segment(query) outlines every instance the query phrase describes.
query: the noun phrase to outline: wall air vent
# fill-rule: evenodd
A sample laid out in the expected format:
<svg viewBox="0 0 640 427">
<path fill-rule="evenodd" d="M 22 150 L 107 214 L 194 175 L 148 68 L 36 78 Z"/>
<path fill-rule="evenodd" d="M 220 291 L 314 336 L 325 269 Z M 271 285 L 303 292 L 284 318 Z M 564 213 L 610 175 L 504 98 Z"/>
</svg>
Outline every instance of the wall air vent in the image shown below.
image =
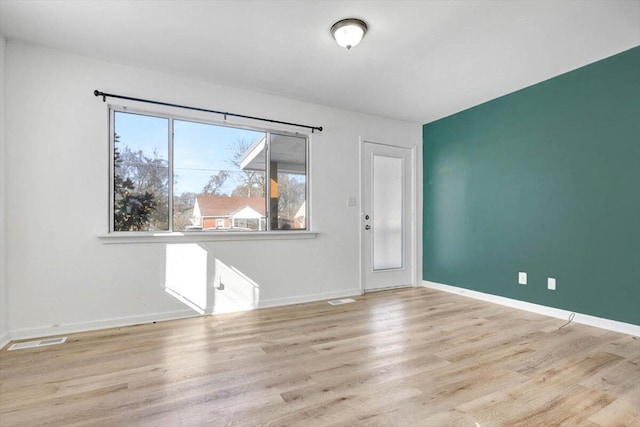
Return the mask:
<svg viewBox="0 0 640 427">
<path fill-rule="evenodd" d="M 59 337 L 57 338 L 46 339 L 40 340 L 32 341 L 17 343 L 10 346 L 7 350 L 17 350 L 29 348 L 40 347 L 52 345 L 62 344 L 62 343 L 66 342 L 67 337 Z"/>
<path fill-rule="evenodd" d="M 341 299 L 329 301 L 327 302 L 331 305 L 340 305 L 344 304 L 351 303 L 355 302 L 355 300 L 350 298 L 344 298 L 346 299 Z"/>
</svg>

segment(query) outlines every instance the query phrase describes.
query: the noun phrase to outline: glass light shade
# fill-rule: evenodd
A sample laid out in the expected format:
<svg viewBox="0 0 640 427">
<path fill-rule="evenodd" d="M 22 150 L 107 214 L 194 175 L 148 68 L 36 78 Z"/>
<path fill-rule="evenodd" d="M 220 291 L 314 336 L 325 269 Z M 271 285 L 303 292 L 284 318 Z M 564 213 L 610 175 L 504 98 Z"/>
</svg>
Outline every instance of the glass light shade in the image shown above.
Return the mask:
<svg viewBox="0 0 640 427">
<path fill-rule="evenodd" d="M 331 32 L 337 43 L 342 47 L 350 49 L 360 43 L 367 30 L 367 26 L 365 22 L 357 19 L 346 19 L 337 22 L 331 27 Z"/>
</svg>

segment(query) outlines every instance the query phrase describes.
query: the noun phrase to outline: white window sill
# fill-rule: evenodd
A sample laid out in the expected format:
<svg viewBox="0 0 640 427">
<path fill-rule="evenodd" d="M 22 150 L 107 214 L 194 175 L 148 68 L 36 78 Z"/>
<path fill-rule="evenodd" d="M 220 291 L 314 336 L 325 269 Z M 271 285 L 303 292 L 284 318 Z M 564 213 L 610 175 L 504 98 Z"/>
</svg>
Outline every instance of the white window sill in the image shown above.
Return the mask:
<svg viewBox="0 0 640 427">
<path fill-rule="evenodd" d="M 196 231 L 192 232 L 129 232 L 124 232 L 110 233 L 96 236 L 105 244 L 153 243 L 203 242 L 206 241 L 242 241 L 275 240 L 312 239 L 316 238 L 318 232 L 308 231 L 279 231 L 257 232 L 217 232 Z"/>
</svg>

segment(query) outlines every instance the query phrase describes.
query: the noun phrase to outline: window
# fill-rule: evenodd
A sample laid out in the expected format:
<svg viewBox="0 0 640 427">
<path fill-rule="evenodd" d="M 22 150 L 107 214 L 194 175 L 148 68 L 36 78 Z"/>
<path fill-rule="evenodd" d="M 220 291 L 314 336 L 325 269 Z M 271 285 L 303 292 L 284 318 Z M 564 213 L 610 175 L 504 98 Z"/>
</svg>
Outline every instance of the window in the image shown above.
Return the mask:
<svg viewBox="0 0 640 427">
<path fill-rule="evenodd" d="M 303 136 L 263 130 L 247 129 L 181 119 L 170 116 L 133 112 L 129 110 L 111 108 L 111 232 L 168 231 L 239 231 L 306 230 L 308 222 L 307 195 L 307 138 Z"/>
<path fill-rule="evenodd" d="M 113 231 L 169 231 L 169 174 L 167 137 L 169 128 L 169 121 L 165 118 L 116 112 L 113 117 L 115 133 L 113 137 L 113 175 L 112 179 L 113 199 Z"/>
</svg>

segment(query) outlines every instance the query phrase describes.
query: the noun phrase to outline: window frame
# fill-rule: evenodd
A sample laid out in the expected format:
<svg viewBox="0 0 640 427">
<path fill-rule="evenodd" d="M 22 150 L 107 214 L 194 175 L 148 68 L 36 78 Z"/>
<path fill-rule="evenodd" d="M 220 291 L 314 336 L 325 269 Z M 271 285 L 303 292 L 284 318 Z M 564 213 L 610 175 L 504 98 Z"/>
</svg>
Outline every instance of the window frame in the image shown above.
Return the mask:
<svg viewBox="0 0 640 427">
<path fill-rule="evenodd" d="M 109 157 L 108 200 L 108 233 L 98 237 L 118 237 L 122 238 L 135 237 L 204 236 L 216 237 L 212 240 L 236 240 L 233 236 L 240 240 L 250 239 L 250 234 L 260 238 L 270 235 L 280 239 L 284 235 L 298 235 L 303 239 L 305 234 L 313 238 L 318 234 L 312 231 L 310 214 L 311 208 L 311 182 L 310 165 L 311 135 L 307 133 L 293 132 L 277 128 L 270 128 L 223 122 L 165 112 L 142 109 L 119 105 L 108 104 L 108 120 L 109 138 L 108 151 Z M 213 230 L 185 231 L 174 230 L 174 211 L 173 207 L 174 191 L 174 120 L 184 121 L 207 125 L 263 132 L 266 140 L 265 171 L 265 230 L 242 232 L 234 232 Z M 168 150 L 168 230 L 120 231 L 114 230 L 114 182 L 115 166 L 114 161 L 115 139 L 115 112 L 141 115 L 164 119 L 168 120 L 167 146 Z M 271 229 L 270 219 L 271 197 L 270 167 L 272 134 L 295 137 L 304 140 L 305 158 L 305 229 Z"/>
</svg>

